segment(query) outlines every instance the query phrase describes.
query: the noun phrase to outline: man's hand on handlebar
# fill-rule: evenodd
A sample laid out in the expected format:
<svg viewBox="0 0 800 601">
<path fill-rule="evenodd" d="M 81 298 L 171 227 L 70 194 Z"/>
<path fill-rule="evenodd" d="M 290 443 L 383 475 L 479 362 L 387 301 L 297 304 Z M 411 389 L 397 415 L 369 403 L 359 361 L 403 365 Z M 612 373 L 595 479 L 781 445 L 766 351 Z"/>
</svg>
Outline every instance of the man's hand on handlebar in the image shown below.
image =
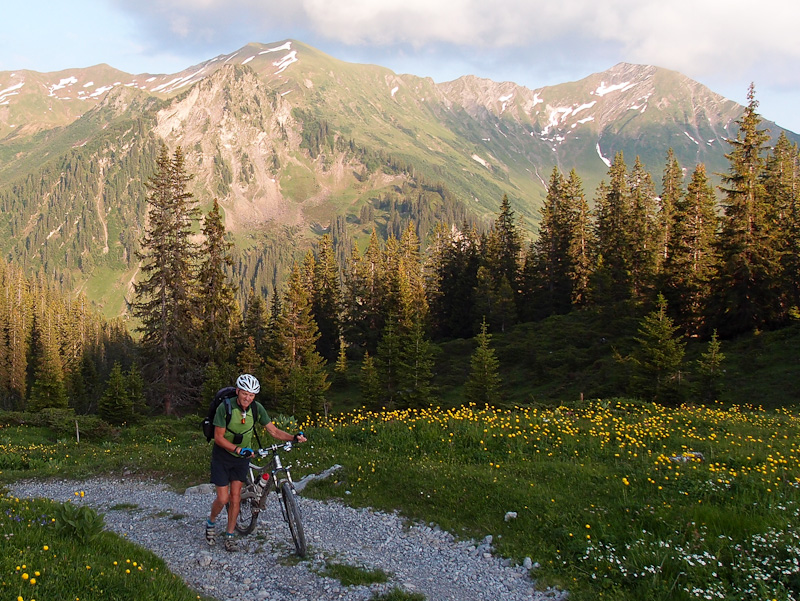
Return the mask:
<svg viewBox="0 0 800 601">
<path fill-rule="evenodd" d="M 305 442 L 308 440 L 307 439 L 302 431 L 301 431 L 294 435 L 292 442 L 295 443 L 300 443 Z"/>
<path fill-rule="evenodd" d="M 241 447 L 243 448 L 239 448 L 238 453 L 241 457 L 248 458 L 252 456 L 254 451 L 250 448 L 246 447 Z"/>
</svg>

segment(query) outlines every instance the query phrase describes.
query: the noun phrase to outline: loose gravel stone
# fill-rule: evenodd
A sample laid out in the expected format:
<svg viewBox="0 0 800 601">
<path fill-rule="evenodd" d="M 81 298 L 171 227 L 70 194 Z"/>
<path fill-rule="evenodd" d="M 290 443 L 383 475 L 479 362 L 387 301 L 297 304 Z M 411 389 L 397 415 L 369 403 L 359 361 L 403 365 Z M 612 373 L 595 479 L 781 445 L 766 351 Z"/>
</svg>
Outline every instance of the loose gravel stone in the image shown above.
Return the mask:
<svg viewBox="0 0 800 601">
<path fill-rule="evenodd" d="M 227 553 L 222 544 L 210 548 L 204 540 L 204 526 L 214 494 L 210 492 L 177 493 L 155 481 L 118 480 L 98 478 L 81 482 L 60 480 L 20 481 L 9 486 L 10 494 L 17 497 L 41 497 L 63 502 L 86 503 L 105 515 L 106 528 L 154 552 L 193 589 L 202 594 L 226 601 L 311 601 L 367 601 L 396 587 L 409 592 L 423 593 L 428 600 L 459 601 L 564 601 L 568 593 L 554 589 L 536 590 L 527 568 L 493 556 L 490 535 L 480 543 L 459 540 L 434 525 L 410 524 L 400 516 L 361 508 L 352 508 L 335 501 L 319 501 L 298 497 L 309 550 L 304 561 L 296 557 L 289 529 L 282 517 L 277 496 L 273 494 L 252 535 L 237 538 L 239 552 Z M 364 586 L 342 586 L 338 580 L 319 576 L 329 561 L 375 570 L 380 569 L 389 575 L 389 582 Z M 224 513 L 217 522 L 221 532 L 225 523 Z M 82 499 L 73 494 L 81 489 L 85 493 Z"/>
</svg>

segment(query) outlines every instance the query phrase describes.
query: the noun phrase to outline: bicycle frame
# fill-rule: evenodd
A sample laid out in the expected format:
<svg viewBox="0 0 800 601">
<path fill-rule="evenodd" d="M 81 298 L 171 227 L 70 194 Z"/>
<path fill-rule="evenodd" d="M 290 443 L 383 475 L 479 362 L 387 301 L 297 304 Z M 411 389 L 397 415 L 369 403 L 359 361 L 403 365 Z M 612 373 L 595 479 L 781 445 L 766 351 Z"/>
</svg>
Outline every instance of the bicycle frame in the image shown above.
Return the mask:
<svg viewBox="0 0 800 601">
<path fill-rule="evenodd" d="M 294 486 L 290 471 L 291 465 L 284 466 L 278 451 L 282 449 L 288 452 L 292 450 L 293 444 L 290 440 L 284 443 L 272 445 L 269 447 L 257 449 L 253 453 L 261 459 L 271 456 L 270 463 L 266 466 L 260 466 L 251 462 L 249 464 L 249 474 L 247 487 L 253 486 L 255 491 L 255 486 L 257 481 L 256 474 L 261 474 L 268 469 L 271 477 L 268 485 L 261 493 L 261 497 L 258 501 L 259 509 L 264 509 L 264 501 L 272 489 L 279 491 L 281 483 L 288 481 L 293 488 Z"/>
<path fill-rule="evenodd" d="M 262 466 L 249 462 L 248 480 L 242 491 L 239 514 L 237 518 L 236 529 L 242 536 L 254 532 L 260 512 L 266 507 L 266 500 L 272 488 L 276 491 L 284 521 L 288 524 L 298 555 L 304 557 L 306 553 L 306 542 L 299 508 L 289 465 L 284 466 L 279 455 L 280 450 L 291 451 L 293 444 L 290 440 L 286 442 L 255 450 L 253 454 L 260 458 L 271 457 L 268 465 Z M 271 477 L 266 487 L 262 488 L 257 484 L 259 476 L 268 470 Z"/>
</svg>

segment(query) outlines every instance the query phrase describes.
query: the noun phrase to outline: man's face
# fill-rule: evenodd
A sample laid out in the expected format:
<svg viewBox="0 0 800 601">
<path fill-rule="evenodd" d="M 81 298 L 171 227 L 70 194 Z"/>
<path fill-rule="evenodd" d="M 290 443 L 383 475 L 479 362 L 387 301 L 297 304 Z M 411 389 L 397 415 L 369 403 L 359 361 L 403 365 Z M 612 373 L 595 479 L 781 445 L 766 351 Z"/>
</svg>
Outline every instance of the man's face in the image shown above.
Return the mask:
<svg viewBox="0 0 800 601">
<path fill-rule="evenodd" d="M 248 392 L 244 390 L 237 388 L 237 394 L 238 402 L 240 406 L 243 410 L 247 410 L 249 406 L 253 401 L 255 397 L 255 393 Z"/>
</svg>

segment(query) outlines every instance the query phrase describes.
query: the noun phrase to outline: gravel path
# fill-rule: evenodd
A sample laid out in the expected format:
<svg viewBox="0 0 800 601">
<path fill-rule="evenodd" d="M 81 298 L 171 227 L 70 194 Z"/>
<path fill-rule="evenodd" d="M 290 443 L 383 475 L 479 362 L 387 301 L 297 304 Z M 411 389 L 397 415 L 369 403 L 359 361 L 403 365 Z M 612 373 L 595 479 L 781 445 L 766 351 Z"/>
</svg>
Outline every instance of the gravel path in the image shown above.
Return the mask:
<svg viewBox="0 0 800 601">
<path fill-rule="evenodd" d="M 204 541 L 203 528 L 213 496 L 210 492 L 179 494 L 156 482 L 126 480 L 122 485 L 110 479 L 94 479 L 86 481 L 19 481 L 8 488 L 16 497 L 43 497 L 59 501 L 76 500 L 75 491 L 83 490 L 85 502 L 104 514 L 107 528 L 153 551 L 165 561 L 170 569 L 198 592 L 225 601 L 364 601 L 395 588 L 423 594 L 429 601 L 563 601 L 568 594 L 555 590 L 536 591 L 526 569 L 493 556 L 489 537 L 481 543 L 455 540 L 449 533 L 420 524 L 410 525 L 399 516 L 366 509 L 355 509 L 333 501 L 324 502 L 298 497 L 309 548 L 307 560 L 297 561 L 287 525 L 281 517 L 277 497 L 273 496 L 253 535 L 238 538 L 239 552 L 227 553 L 220 542 L 211 548 Z M 338 580 L 319 576 L 327 560 L 390 573 L 389 583 L 344 587 Z M 128 509 L 110 509 L 123 503 Z"/>
</svg>

